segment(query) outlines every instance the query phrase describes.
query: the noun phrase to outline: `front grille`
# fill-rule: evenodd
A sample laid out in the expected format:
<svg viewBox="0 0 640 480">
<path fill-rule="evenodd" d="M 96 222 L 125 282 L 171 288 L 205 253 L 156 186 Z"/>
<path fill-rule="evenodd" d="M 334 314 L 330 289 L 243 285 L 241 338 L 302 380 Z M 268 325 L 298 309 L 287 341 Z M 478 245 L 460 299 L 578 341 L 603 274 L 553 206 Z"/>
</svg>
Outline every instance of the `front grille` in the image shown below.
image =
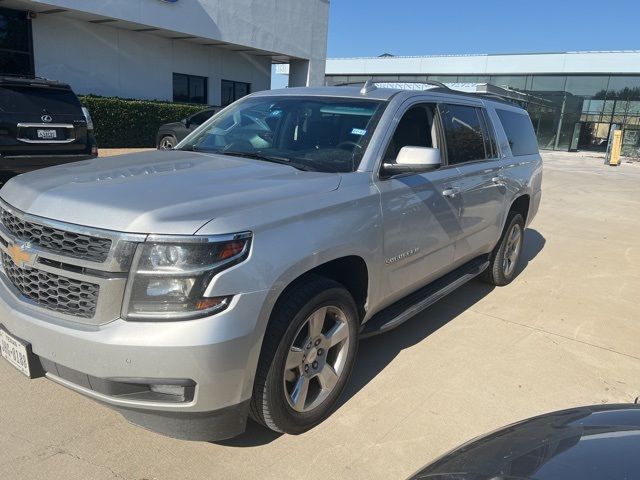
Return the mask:
<svg viewBox="0 0 640 480">
<path fill-rule="evenodd" d="M 12 233 L 23 240 L 27 241 L 56 253 L 90 261 L 103 263 L 107 258 L 113 241 L 109 239 L 79 234 L 50 227 L 26 221 L 14 215 L 9 211 L 0 208 L 0 222 Z"/>
<path fill-rule="evenodd" d="M 65 277 L 26 266 L 18 267 L 6 253 L 2 252 L 2 263 L 7 276 L 13 284 L 26 298 L 47 309 L 83 318 L 91 318 L 95 315 L 99 292 L 99 286 L 91 283 Z"/>
</svg>

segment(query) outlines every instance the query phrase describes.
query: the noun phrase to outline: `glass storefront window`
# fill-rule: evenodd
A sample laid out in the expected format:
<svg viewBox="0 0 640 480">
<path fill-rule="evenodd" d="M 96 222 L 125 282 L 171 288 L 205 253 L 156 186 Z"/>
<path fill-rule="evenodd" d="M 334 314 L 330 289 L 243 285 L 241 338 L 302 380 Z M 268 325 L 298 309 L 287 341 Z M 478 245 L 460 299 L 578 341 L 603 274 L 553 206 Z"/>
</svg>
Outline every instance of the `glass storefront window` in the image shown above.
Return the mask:
<svg viewBox="0 0 640 480">
<path fill-rule="evenodd" d="M 611 76 L 609 82 L 607 98 L 636 99 L 640 100 L 640 76 Z"/>
<path fill-rule="evenodd" d="M 344 84 L 348 82 L 348 76 L 331 76 L 327 78 L 327 85 L 339 85 Z"/>
<path fill-rule="evenodd" d="M 606 100 L 604 103 L 603 113 L 606 114 L 611 114 L 613 113 L 616 102 L 616 100 Z"/>
<path fill-rule="evenodd" d="M 458 81 L 458 76 L 456 75 L 429 75 L 428 78 L 430 80 L 434 80 L 443 83 L 457 83 Z"/>
<path fill-rule="evenodd" d="M 27 19 L 25 12 L 2 8 L 0 8 L 0 74 L 27 75 L 34 75 L 33 57 L 31 41 L 31 21 Z"/>
<path fill-rule="evenodd" d="M 603 111 L 604 105 L 604 101 L 602 100 L 588 99 L 583 102 L 583 107 L 582 111 L 585 113 L 599 113 Z"/>
<path fill-rule="evenodd" d="M 517 90 L 527 90 L 527 76 L 522 75 L 520 76 L 491 76 L 489 82 L 494 85 L 501 87 L 506 87 L 510 89 Z"/>
<path fill-rule="evenodd" d="M 566 76 L 533 76 L 531 85 L 530 90 L 534 91 L 551 92 L 563 92 L 565 84 Z"/>
<path fill-rule="evenodd" d="M 488 76 L 458 76 L 457 83 L 489 83 L 490 77 Z"/>
<path fill-rule="evenodd" d="M 568 76 L 565 85 L 565 91 L 574 95 L 586 97 L 593 97 L 602 98 L 606 92 L 608 81 L 608 76 Z"/>
</svg>

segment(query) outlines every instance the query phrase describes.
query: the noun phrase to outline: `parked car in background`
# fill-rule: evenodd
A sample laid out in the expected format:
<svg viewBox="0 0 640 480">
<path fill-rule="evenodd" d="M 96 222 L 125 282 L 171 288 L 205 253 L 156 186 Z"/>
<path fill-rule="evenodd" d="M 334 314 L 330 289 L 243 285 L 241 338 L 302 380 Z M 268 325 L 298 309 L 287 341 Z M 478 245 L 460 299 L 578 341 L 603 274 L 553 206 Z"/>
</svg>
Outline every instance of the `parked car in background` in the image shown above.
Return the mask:
<svg viewBox="0 0 640 480">
<path fill-rule="evenodd" d="M 621 480 L 640 479 L 640 404 L 619 404 L 582 407 L 550 413 L 516 423 L 466 443 L 440 458 L 412 476 L 410 480 L 498 480 L 597 480 L 610 479 Z"/>
<path fill-rule="evenodd" d="M 178 122 L 174 122 L 165 124 L 160 127 L 157 136 L 157 148 L 163 150 L 170 149 L 174 147 L 195 129 L 214 115 L 220 108 L 207 108 L 188 117 Z"/>
<path fill-rule="evenodd" d="M 97 157 L 98 152 L 93 131 L 93 124 L 88 111 L 82 105 L 69 85 L 48 79 L 6 76 L 0 76 L 0 174 L 10 176 L 39 168 Z"/>
<path fill-rule="evenodd" d="M 531 121 L 525 110 L 495 98 L 456 92 L 443 87 L 423 92 L 368 87 L 293 88 L 252 94 L 226 108 L 172 150 L 137 153 L 33 172 L 13 178 L 0 191 L 0 255 L 5 274 L 0 275 L 0 318 L 3 355 L 28 377 L 42 375 L 118 409 L 132 422 L 175 437 L 215 441 L 243 433 L 248 415 L 274 431 L 298 434 L 316 426 L 333 412 L 352 371 L 360 338 L 387 332 L 478 275 L 491 285 L 507 285 L 517 276 L 526 227 L 536 214 L 541 200 L 542 162 Z"/>
</svg>

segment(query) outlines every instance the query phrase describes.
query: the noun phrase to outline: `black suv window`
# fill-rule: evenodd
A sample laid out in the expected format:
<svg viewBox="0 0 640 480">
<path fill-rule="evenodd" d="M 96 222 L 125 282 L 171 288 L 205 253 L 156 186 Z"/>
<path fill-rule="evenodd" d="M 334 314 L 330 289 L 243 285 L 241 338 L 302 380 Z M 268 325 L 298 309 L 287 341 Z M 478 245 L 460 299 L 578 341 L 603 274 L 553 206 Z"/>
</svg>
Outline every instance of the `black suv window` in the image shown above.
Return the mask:
<svg viewBox="0 0 640 480">
<path fill-rule="evenodd" d="M 27 87 L 21 86 L 8 85 L 4 86 L 0 86 L 0 111 L 15 113 L 41 113 L 64 114 L 76 114 L 80 113 L 81 105 L 77 97 L 71 90 L 56 88 Z"/>
<path fill-rule="evenodd" d="M 435 106 L 431 104 L 423 104 L 414 106 L 407 110 L 401 119 L 388 146 L 383 159 L 384 163 L 395 163 L 397 157 L 401 149 L 406 146 L 421 147 L 436 147 L 434 137 L 435 133 L 432 128 L 435 109 Z"/>
<path fill-rule="evenodd" d="M 189 122 L 190 124 L 195 126 L 200 125 L 209 119 L 215 112 L 215 110 L 204 110 L 193 115 L 189 118 Z"/>
<path fill-rule="evenodd" d="M 485 139 L 483 135 L 483 126 L 480 109 L 472 106 L 446 104 L 440 106 L 442 119 L 447 147 L 447 156 L 449 164 L 457 164 L 489 158 L 485 149 Z"/>
<path fill-rule="evenodd" d="M 530 118 L 527 113 L 519 113 L 511 111 L 496 109 L 496 112 L 501 122 L 511 148 L 513 156 L 518 156 L 538 154 L 538 147 L 536 137 Z"/>
</svg>

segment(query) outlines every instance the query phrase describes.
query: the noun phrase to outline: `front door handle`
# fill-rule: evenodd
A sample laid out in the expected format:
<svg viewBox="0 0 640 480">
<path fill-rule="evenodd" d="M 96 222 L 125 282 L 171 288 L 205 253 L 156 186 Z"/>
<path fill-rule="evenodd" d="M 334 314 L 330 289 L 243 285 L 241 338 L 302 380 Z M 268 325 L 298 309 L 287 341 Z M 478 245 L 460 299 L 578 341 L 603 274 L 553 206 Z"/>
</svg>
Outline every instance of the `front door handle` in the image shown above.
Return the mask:
<svg viewBox="0 0 640 480">
<path fill-rule="evenodd" d="M 459 189 L 457 187 L 454 187 L 450 188 L 443 190 L 442 195 L 445 197 L 450 198 L 454 198 L 459 193 Z"/>
</svg>

